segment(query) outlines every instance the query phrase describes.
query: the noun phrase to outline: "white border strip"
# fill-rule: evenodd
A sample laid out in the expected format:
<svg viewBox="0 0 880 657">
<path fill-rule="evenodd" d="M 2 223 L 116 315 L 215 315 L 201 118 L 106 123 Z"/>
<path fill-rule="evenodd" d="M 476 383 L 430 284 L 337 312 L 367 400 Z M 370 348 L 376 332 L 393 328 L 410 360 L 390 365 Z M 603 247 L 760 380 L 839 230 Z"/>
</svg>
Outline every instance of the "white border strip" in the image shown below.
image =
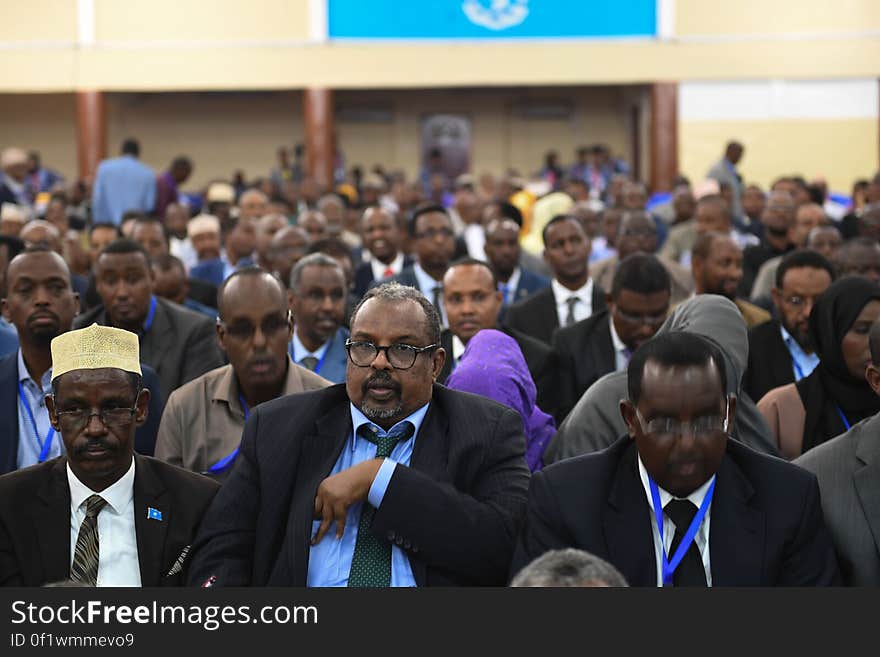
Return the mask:
<svg viewBox="0 0 880 657">
<path fill-rule="evenodd" d="M 309 41 L 313 43 L 323 43 L 328 41 L 329 32 L 328 9 L 329 0 L 309 0 L 308 7 L 308 23 L 309 27 L 308 36 Z"/>
<path fill-rule="evenodd" d="M 676 11 L 677 7 L 676 0 L 657 0 L 656 8 L 657 20 L 657 37 L 662 41 L 667 41 L 675 38 L 675 33 Z"/>
<path fill-rule="evenodd" d="M 77 0 L 77 11 L 78 41 L 79 45 L 91 47 L 95 45 L 96 40 L 95 17 L 95 5 L 94 0 Z"/>
</svg>

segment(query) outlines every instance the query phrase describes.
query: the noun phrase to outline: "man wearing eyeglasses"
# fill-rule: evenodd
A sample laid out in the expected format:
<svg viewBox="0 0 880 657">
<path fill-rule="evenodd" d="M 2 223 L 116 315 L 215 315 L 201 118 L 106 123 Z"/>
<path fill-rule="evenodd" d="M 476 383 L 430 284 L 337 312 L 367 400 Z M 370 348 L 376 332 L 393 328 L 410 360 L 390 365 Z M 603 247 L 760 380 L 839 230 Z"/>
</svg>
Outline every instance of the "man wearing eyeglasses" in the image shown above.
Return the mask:
<svg viewBox="0 0 880 657">
<path fill-rule="evenodd" d="M 221 284 L 218 294 L 219 316 L 217 320 L 217 334 L 220 345 L 229 360 L 229 364 L 211 371 L 177 389 L 170 397 L 163 414 L 156 445 L 156 458 L 215 478 L 224 481 L 235 463 L 246 419 L 257 405 L 284 395 L 327 387 L 330 382 L 291 361 L 287 350 L 292 331 L 292 321 L 287 307 L 286 290 L 282 283 L 268 272 L 258 267 L 250 267 L 235 272 Z"/>
<path fill-rule="evenodd" d="M 513 575 L 544 551 L 571 547 L 587 551 L 612 563 L 632 586 L 816 586 L 839 584 L 838 562 L 823 518 L 816 476 L 781 460 L 755 452 L 727 436 L 735 417 L 736 397 L 725 395 L 727 374 L 724 358 L 713 341 L 682 331 L 659 334 L 636 351 L 628 366 L 628 399 L 619 402 L 628 435 L 601 451 L 560 461 L 533 475 L 525 527 L 518 542 L 512 570 Z"/>
<path fill-rule="evenodd" d="M 798 250 L 784 256 L 776 272 L 776 283 L 771 293 L 777 317 L 753 328 L 749 332 L 748 366 L 743 381 L 743 388 L 753 400 L 760 401 L 766 393 L 775 388 L 794 383 L 811 374 L 820 361 L 815 351 L 814 337 L 811 333 L 808 320 L 815 301 L 831 284 L 836 276 L 832 265 L 820 254 L 811 250 Z"/>
<path fill-rule="evenodd" d="M 440 344 L 440 322 L 434 306 L 415 289 L 390 282 L 369 290 L 352 317 L 345 384 L 282 398 L 255 408 L 246 424 L 238 462 L 206 516 L 196 544 L 190 582 L 196 585 L 353 587 L 503 585 L 525 503 L 528 479 L 522 421 L 516 412 L 488 400 L 434 385 L 446 355 Z"/>
<path fill-rule="evenodd" d="M 559 366 L 558 385 L 559 396 L 555 414 L 559 424 L 590 386 L 607 373 L 625 370 L 632 354 L 638 347 L 653 336 L 666 319 L 670 304 L 671 279 L 666 269 L 655 256 L 638 252 L 625 258 L 616 269 L 607 300 L 608 307 L 571 326 L 559 329 L 553 337 L 553 350 Z"/>
<path fill-rule="evenodd" d="M 52 340 L 52 393 L 46 397 L 51 425 L 64 442 L 65 454 L 53 460 L 0 477 L 0 586 L 35 586 L 65 581 L 88 586 L 172 586 L 184 583 L 190 545 L 203 514 L 218 488 L 216 482 L 133 452 L 135 429 L 146 421 L 150 391 L 142 386 L 138 336 L 125 330 L 95 325 L 65 333 Z"/>
</svg>

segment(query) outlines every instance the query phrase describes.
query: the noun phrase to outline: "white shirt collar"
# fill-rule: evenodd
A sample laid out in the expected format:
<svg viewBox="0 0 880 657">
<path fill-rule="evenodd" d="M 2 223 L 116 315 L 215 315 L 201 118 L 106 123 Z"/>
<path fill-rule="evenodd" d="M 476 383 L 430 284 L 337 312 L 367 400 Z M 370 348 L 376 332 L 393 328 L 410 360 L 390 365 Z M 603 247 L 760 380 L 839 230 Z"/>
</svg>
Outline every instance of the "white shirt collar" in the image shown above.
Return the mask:
<svg viewBox="0 0 880 657">
<path fill-rule="evenodd" d="M 459 337 L 453 334 L 452 337 L 452 349 L 453 365 L 457 363 L 459 359 L 463 354 L 466 348 L 466 346 Z"/>
<path fill-rule="evenodd" d="M 295 327 L 292 340 L 291 340 L 293 347 L 293 360 L 298 363 L 304 358 L 308 356 L 312 356 L 316 358 L 320 361 L 326 352 L 332 339 L 327 341 L 316 350 L 313 352 L 309 351 L 302 343 L 298 336 L 297 328 Z"/>
<path fill-rule="evenodd" d="M 610 328 L 610 332 L 613 345 L 616 353 L 620 353 L 625 351 L 629 348 L 623 342 L 616 331 L 610 312 L 609 313 L 609 317 L 608 319 Z"/>
<path fill-rule="evenodd" d="M 507 282 L 505 283 L 499 283 L 499 287 L 501 285 L 505 285 L 509 291 L 510 294 L 513 295 L 518 286 L 519 281 L 521 276 L 521 267 L 517 265 L 514 269 Z M 513 298 L 511 302 L 517 300 Z"/>
<path fill-rule="evenodd" d="M 588 306 L 592 307 L 592 296 L 594 283 L 591 276 L 582 287 L 576 290 L 570 290 L 557 281 L 555 278 L 551 281 L 551 286 L 557 306 L 562 306 L 566 305 L 566 300 L 575 295 Z"/>
<path fill-rule="evenodd" d="M 116 514 L 122 514 L 133 499 L 133 486 L 135 474 L 135 465 L 133 457 L 130 467 L 124 475 L 110 486 L 100 492 L 93 491 L 80 481 L 73 472 L 68 462 L 66 467 L 71 499 L 71 509 L 78 509 L 89 496 L 97 494 L 103 498 Z"/>
<path fill-rule="evenodd" d="M 386 265 L 370 254 L 370 264 L 373 275 L 373 279 L 377 281 L 382 279 L 386 268 L 391 269 L 394 275 L 399 274 L 403 267 L 404 255 L 399 250 L 392 262 Z M 365 248 L 364 253 L 370 253 Z"/>
<path fill-rule="evenodd" d="M 677 498 L 658 485 L 658 488 L 662 507 L 665 507 L 667 503 L 673 499 L 686 499 L 693 503 L 697 508 L 700 508 L 711 484 L 715 479 L 714 473 L 712 477 L 685 498 Z M 640 478 L 650 507 L 653 514 L 654 510 L 653 499 L 650 488 L 648 474 L 639 455 L 637 458 Z"/>
</svg>

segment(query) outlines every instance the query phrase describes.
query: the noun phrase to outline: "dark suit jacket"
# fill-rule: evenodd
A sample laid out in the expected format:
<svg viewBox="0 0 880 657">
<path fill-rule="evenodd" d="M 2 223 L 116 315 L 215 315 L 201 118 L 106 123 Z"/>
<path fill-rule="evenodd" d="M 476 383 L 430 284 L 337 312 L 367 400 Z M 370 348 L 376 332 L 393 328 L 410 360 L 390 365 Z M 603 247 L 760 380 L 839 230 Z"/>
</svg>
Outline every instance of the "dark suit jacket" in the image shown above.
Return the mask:
<svg viewBox="0 0 880 657">
<path fill-rule="evenodd" d="M 198 279 L 188 278 L 189 290 L 188 298 L 192 299 L 210 308 L 216 309 L 218 304 L 217 297 L 217 286 Z"/>
<path fill-rule="evenodd" d="M 388 281 L 394 281 L 406 286 L 413 287 L 420 290 L 418 280 L 414 271 L 413 264 L 402 269 L 400 273 L 389 278 Z M 375 287 L 379 282 L 375 280 L 370 287 Z"/>
<path fill-rule="evenodd" d="M 616 357 L 609 324 L 609 311 L 604 309 L 571 326 L 558 329 L 554 335 L 552 344 L 554 353 L 558 363 L 558 386 L 557 423 L 561 422 L 587 389 L 601 377 L 616 370 Z"/>
<path fill-rule="evenodd" d="M 16 470 L 19 440 L 19 428 L 18 363 L 17 351 L 0 360 L 0 475 Z M 136 430 L 135 439 L 135 451 L 149 456 L 153 455 L 159 424 L 166 400 L 161 390 L 158 376 L 152 368 L 142 364 L 143 386 L 151 390 L 151 396 L 146 423 Z"/>
<path fill-rule="evenodd" d="M 70 493 L 66 470 L 66 456 L 0 477 L 0 586 L 36 586 L 68 579 L 70 563 Z M 186 560 L 182 573 L 167 576 L 185 547 L 191 545 L 202 516 L 220 486 L 212 480 L 148 457 L 135 455 L 134 514 L 142 586 L 179 586 L 185 583 Z M 160 510 L 163 521 L 147 519 L 148 507 Z"/>
<path fill-rule="evenodd" d="M 547 287 L 521 301 L 511 305 L 507 308 L 504 317 L 505 324 L 511 328 L 518 330 L 550 346 L 553 334 L 559 327 L 559 322 L 556 305 L 556 301 L 551 287 Z M 605 291 L 599 286 L 594 283 L 592 299 L 592 312 L 595 313 L 606 308 L 605 297 Z"/>
<path fill-rule="evenodd" d="M 483 398 L 434 385 L 431 404 L 416 440 L 410 467 L 397 466 L 372 524 L 373 534 L 406 550 L 418 586 L 503 584 L 524 508 L 528 479 L 521 419 L 514 411 Z M 218 586 L 306 586 L 315 494 L 318 486 L 331 471 L 352 430 L 348 398 L 343 384 L 321 390 L 283 397 L 256 407 L 246 424 L 239 456 L 232 472 L 207 513 L 195 545 L 189 582 L 199 585 L 214 574 Z"/>
<path fill-rule="evenodd" d="M 775 388 L 795 382 L 791 355 L 782 338 L 780 330 L 780 322 L 774 319 L 756 326 L 749 330 L 749 344 L 747 368 L 742 382 L 743 388 L 753 400 L 760 401 L 766 393 Z"/>
<path fill-rule="evenodd" d="M 836 549 L 844 583 L 849 586 L 880 586 L 880 415 L 876 415 L 855 425 L 847 432 L 804 453 L 794 463 L 814 473 L 818 478 L 824 515 Z"/>
<path fill-rule="evenodd" d="M 550 286 L 550 279 L 522 267 L 520 269 L 520 278 L 514 294 L 514 299 L 513 303 L 521 301 L 533 294 Z"/>
<path fill-rule="evenodd" d="M 839 584 L 839 572 L 831 540 L 824 523 L 815 476 L 784 461 L 757 453 L 733 440 L 727 440 L 727 451 L 716 474 L 716 484 L 710 512 L 709 550 L 713 586 L 811 586 Z M 624 436 L 605 450 L 561 461 L 532 475 L 527 520 L 517 546 L 512 569 L 514 574 L 547 550 L 572 547 L 591 552 L 615 565 L 632 586 L 657 586 L 657 573 L 653 539 L 653 517 L 638 472 L 636 443 Z"/>
<path fill-rule="evenodd" d="M 536 387 L 537 391 L 537 405 L 543 410 L 550 412 L 547 408 L 554 408 L 557 401 L 557 372 L 555 356 L 550 348 L 543 343 L 521 332 L 499 324 L 496 328 L 511 337 L 517 342 Z M 446 360 L 437 381 L 439 383 L 444 383 L 453 370 L 452 333 L 449 329 L 444 329 L 441 333 L 441 345 L 446 352 Z"/>
<path fill-rule="evenodd" d="M 374 282 L 372 267 L 370 262 L 362 262 L 355 270 L 354 274 L 353 291 L 355 296 L 360 300 Z M 410 267 L 414 264 L 414 260 L 408 255 L 404 255 L 403 264 L 404 269 Z"/>
<path fill-rule="evenodd" d="M 151 330 L 140 338 L 140 360 L 153 368 L 159 376 L 164 400 L 177 388 L 203 374 L 225 363 L 217 341 L 214 325 L 206 316 L 157 296 L 157 306 Z M 74 322 L 74 328 L 88 327 L 93 323 L 110 325 L 102 304 L 81 315 Z"/>
</svg>

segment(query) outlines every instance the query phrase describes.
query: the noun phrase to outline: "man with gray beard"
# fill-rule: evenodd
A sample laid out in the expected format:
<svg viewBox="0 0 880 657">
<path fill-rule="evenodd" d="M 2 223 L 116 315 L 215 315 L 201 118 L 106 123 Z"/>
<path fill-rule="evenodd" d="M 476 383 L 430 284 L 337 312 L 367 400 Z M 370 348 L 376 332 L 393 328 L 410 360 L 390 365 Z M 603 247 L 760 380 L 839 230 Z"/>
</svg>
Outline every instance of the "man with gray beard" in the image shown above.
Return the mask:
<svg viewBox="0 0 880 657">
<path fill-rule="evenodd" d="M 517 412 L 489 400 L 434 384 L 447 356 L 440 344 L 440 319 L 434 306 L 417 289 L 390 282 L 369 290 L 352 315 L 345 382 L 326 389 L 279 398 L 254 408 L 248 418 L 235 467 L 206 515 L 195 545 L 190 584 L 222 586 L 343 586 L 354 587 L 504 585 L 524 509 L 529 477 L 522 422 Z"/>
</svg>

